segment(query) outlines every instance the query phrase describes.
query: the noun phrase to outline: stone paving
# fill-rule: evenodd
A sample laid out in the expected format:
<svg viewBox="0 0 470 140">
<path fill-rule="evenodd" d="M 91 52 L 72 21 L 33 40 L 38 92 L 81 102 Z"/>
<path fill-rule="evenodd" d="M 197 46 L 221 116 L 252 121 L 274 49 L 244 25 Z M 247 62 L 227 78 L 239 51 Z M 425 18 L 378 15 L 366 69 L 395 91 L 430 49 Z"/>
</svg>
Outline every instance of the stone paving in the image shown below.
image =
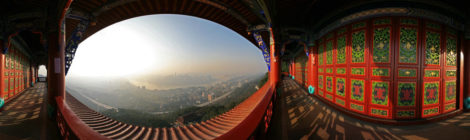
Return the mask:
<svg viewBox="0 0 470 140">
<path fill-rule="evenodd" d="M 21 139 L 35 139 L 48 140 L 59 139 L 59 134 L 55 123 L 47 118 L 46 107 L 45 102 L 47 89 L 45 83 L 38 83 L 33 87 L 27 89 L 17 97 L 5 105 L 2 111 L 0 111 L 0 139 L 10 140 Z"/>
<path fill-rule="evenodd" d="M 404 140 L 429 140 L 440 139 L 444 140 L 453 139 L 470 139 L 470 112 L 465 112 L 459 115 L 446 120 L 421 125 L 403 126 L 395 126 L 379 124 L 367 122 L 350 117 L 326 105 L 314 97 L 308 96 L 306 91 L 291 79 L 285 77 L 280 83 L 278 90 L 281 95 L 274 112 L 280 112 L 273 115 L 272 128 L 268 133 L 268 139 L 300 139 L 304 140 L 308 139 L 337 140 L 353 139 L 378 140 L 387 140 L 391 139 Z"/>
</svg>

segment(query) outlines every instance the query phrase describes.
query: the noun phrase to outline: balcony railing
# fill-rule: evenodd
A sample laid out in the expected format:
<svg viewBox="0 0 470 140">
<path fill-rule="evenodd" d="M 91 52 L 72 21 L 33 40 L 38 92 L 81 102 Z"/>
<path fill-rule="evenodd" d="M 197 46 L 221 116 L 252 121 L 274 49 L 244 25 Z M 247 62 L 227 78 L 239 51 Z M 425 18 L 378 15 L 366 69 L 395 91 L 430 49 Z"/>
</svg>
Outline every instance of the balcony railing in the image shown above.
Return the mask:
<svg viewBox="0 0 470 140">
<path fill-rule="evenodd" d="M 273 96 L 273 88 L 268 80 L 264 86 L 244 101 L 229 111 L 211 119 L 203 122 L 180 127 L 160 128 L 152 128 L 132 125 L 117 121 L 107 117 L 97 112 L 92 110 L 71 96 L 67 96 L 66 101 L 60 97 L 55 98 L 58 104 L 57 121 L 62 135 L 64 139 L 166 139 L 230 139 L 247 139 L 257 134 L 253 134 L 257 129 L 262 130 L 257 132 L 266 132 L 272 114 Z"/>
</svg>

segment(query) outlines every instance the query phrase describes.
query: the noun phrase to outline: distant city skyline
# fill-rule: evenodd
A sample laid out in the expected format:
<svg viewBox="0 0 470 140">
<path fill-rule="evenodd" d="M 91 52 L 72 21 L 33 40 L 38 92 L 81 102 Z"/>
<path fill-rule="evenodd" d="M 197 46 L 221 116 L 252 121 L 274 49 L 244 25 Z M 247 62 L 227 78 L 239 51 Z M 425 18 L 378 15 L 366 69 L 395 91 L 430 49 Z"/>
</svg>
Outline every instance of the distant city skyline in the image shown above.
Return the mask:
<svg viewBox="0 0 470 140">
<path fill-rule="evenodd" d="M 219 24 L 203 19 L 191 16 L 168 14 L 158 14 L 138 17 L 119 22 L 107 27 L 91 36 L 85 40 L 80 44 L 68 75 L 77 76 L 130 76 L 153 75 L 195 74 L 230 74 L 234 73 L 239 74 L 260 73 L 268 71 L 261 52 L 261 51 L 249 41 L 237 33 Z"/>
</svg>

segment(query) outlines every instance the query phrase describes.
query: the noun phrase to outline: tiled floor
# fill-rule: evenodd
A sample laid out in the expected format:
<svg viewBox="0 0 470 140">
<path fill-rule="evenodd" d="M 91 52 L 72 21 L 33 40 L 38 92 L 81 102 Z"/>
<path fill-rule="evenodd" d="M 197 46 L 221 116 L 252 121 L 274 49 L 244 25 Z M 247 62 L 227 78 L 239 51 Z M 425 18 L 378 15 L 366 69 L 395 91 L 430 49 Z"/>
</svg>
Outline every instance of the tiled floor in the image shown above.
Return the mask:
<svg viewBox="0 0 470 140">
<path fill-rule="evenodd" d="M 278 113 L 273 116 L 272 128 L 267 136 L 270 139 L 349 139 L 386 140 L 391 139 L 408 139 L 412 140 L 441 139 L 470 139 L 470 112 L 465 112 L 455 117 L 438 122 L 421 125 L 405 126 L 394 126 L 372 123 L 359 120 L 348 116 L 324 104 L 314 97 L 308 96 L 305 90 L 292 80 L 288 78 L 284 78 L 280 83 L 278 89 L 281 98 L 275 109 Z"/>
<path fill-rule="evenodd" d="M 19 139 L 42 139 L 46 140 L 55 139 L 59 139 L 59 136 L 55 121 L 51 121 L 47 118 L 46 107 L 45 102 L 47 89 L 45 83 L 37 83 L 34 87 L 27 89 L 16 98 L 11 101 L 12 102 L 7 103 L 3 109 L 0 113 L 0 139 L 10 140 Z"/>
</svg>

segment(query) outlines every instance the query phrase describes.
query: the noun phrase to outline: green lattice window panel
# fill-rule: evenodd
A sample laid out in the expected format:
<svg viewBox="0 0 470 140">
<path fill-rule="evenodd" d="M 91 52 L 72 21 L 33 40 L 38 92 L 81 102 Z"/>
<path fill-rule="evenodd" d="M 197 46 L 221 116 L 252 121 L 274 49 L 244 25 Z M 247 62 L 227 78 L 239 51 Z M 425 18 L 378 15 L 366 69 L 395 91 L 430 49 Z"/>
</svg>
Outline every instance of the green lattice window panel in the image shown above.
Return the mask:
<svg viewBox="0 0 470 140">
<path fill-rule="evenodd" d="M 326 44 L 326 55 L 327 53 L 326 60 L 326 64 L 330 65 L 333 64 L 333 43 L 332 41 L 328 41 Z"/>
<path fill-rule="evenodd" d="M 345 64 L 346 62 L 346 36 L 342 36 L 337 38 L 337 62 L 335 63 L 340 64 Z"/>
<path fill-rule="evenodd" d="M 425 70 L 425 72 L 424 77 L 433 78 L 438 78 L 440 74 L 440 70 Z"/>
<path fill-rule="evenodd" d="M 425 105 L 429 105 L 438 104 L 439 102 L 439 82 L 432 82 L 430 83 L 424 83 L 424 89 L 423 104 Z"/>
<path fill-rule="evenodd" d="M 346 68 L 337 68 L 336 71 L 337 74 L 346 74 Z"/>
<path fill-rule="evenodd" d="M 356 75 L 365 75 L 365 69 L 363 68 L 351 68 L 351 74 Z"/>
<path fill-rule="evenodd" d="M 320 47 L 318 47 L 318 59 L 319 63 L 318 61 L 319 65 L 323 65 L 323 54 L 324 50 L 323 45 L 320 45 Z"/>
<path fill-rule="evenodd" d="M 426 32 L 426 41 L 425 54 L 425 64 L 439 65 L 440 51 L 440 35 L 439 33 L 431 32 L 427 31 L 429 32 Z"/>
<path fill-rule="evenodd" d="M 417 29 L 413 28 L 400 28 L 400 38 L 399 57 L 399 62 L 402 63 L 417 63 Z"/>
<path fill-rule="evenodd" d="M 333 73 L 333 69 L 331 68 L 326 68 L 326 73 Z"/>
<path fill-rule="evenodd" d="M 457 43 L 455 38 L 447 37 L 446 50 L 446 65 L 449 66 L 456 66 L 457 64 Z"/>
<path fill-rule="evenodd" d="M 398 76 L 401 77 L 416 77 L 417 73 L 416 69 L 399 69 L 398 72 Z"/>
<path fill-rule="evenodd" d="M 372 68 L 372 75 L 375 76 L 383 76 L 388 77 L 390 75 L 389 68 Z"/>
<path fill-rule="evenodd" d="M 351 59 L 352 63 L 364 63 L 365 49 L 365 31 L 363 30 L 361 31 L 359 31 L 352 34 L 352 53 Z"/>
<path fill-rule="evenodd" d="M 446 72 L 446 76 L 449 77 L 456 77 L 457 73 L 456 70 L 447 70 Z"/>
<path fill-rule="evenodd" d="M 373 81 L 372 83 L 372 87 L 371 102 L 372 104 L 379 105 L 388 106 L 389 92 L 389 82 L 381 82 Z"/>
<path fill-rule="evenodd" d="M 415 106 L 416 102 L 416 83 L 412 82 L 400 82 L 398 83 L 397 100 L 398 98 L 397 105 L 400 106 Z"/>
<path fill-rule="evenodd" d="M 380 63 L 385 63 L 390 62 L 390 28 L 388 27 L 384 28 L 378 28 L 374 30 L 373 47 L 373 62 Z"/>
<path fill-rule="evenodd" d="M 318 78 L 318 84 L 319 88 L 323 89 L 323 75 L 319 75 Z"/>
</svg>

